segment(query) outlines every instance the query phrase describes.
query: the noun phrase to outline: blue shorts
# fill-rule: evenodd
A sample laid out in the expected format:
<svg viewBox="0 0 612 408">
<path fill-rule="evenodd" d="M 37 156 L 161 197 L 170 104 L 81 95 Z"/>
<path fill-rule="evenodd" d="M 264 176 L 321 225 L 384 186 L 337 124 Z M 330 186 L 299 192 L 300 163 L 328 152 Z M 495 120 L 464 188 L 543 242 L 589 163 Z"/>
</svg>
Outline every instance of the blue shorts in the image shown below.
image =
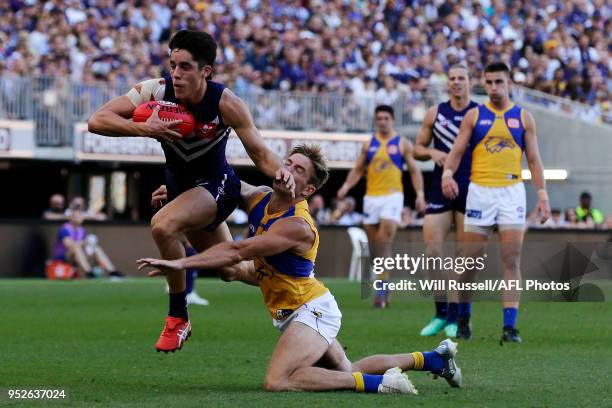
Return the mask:
<svg viewBox="0 0 612 408">
<path fill-rule="evenodd" d="M 197 186 L 205 188 L 210 193 L 217 203 L 217 212 L 214 221 L 203 228 L 208 231 L 214 231 L 222 222 L 226 220 L 229 216 L 239 204 L 241 187 L 240 180 L 231 169 L 228 173 L 223 173 L 218 177 L 205 179 L 194 176 L 186 176 L 182 174 L 175 173 L 166 167 L 165 175 L 168 194 L 168 201 L 172 200 L 182 193 Z"/>
<path fill-rule="evenodd" d="M 457 211 L 465 214 L 466 204 L 469 182 L 458 184 L 459 190 L 458 196 L 452 200 L 445 197 L 442 191 L 441 184 L 437 183 L 432 185 L 429 191 L 429 199 L 425 214 L 438 214 L 450 211 Z"/>
</svg>

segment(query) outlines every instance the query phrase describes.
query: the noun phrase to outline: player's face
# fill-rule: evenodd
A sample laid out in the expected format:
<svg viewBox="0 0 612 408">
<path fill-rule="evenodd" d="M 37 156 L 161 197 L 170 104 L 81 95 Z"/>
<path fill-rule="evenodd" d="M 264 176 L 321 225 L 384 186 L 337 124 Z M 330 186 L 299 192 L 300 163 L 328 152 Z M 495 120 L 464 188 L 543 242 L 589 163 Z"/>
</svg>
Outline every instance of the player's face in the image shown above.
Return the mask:
<svg viewBox="0 0 612 408">
<path fill-rule="evenodd" d="M 212 66 L 206 65 L 200 69 L 197 62 L 193 58 L 190 52 L 181 49 L 177 49 L 172 51 L 170 58 L 170 70 L 172 78 L 175 95 L 178 99 L 190 99 L 191 96 L 196 95 L 203 85 L 206 79 L 212 73 Z"/>
<path fill-rule="evenodd" d="M 296 153 L 286 158 L 284 162 L 285 167 L 292 173 L 295 181 L 295 196 L 300 197 L 307 198 L 315 192 L 316 190 L 315 186 L 309 182 L 315 171 L 312 163 L 309 158 L 301 154 Z M 288 193 L 287 189 L 284 182 L 275 180 L 273 186 L 275 190 L 279 190 L 283 192 Z"/>
<path fill-rule="evenodd" d="M 448 85 L 449 91 L 452 96 L 467 96 L 470 86 L 468 74 L 467 70 L 462 68 L 453 68 L 449 70 L 448 77 Z"/>
<path fill-rule="evenodd" d="M 509 95 L 509 78 L 505 72 L 490 72 L 484 74 L 484 83 L 485 89 L 491 101 L 496 104 L 502 104 Z"/>
<path fill-rule="evenodd" d="M 389 133 L 393 128 L 394 122 L 393 118 L 389 112 L 377 112 L 375 118 L 376 126 L 377 130 L 381 133 Z"/>
</svg>

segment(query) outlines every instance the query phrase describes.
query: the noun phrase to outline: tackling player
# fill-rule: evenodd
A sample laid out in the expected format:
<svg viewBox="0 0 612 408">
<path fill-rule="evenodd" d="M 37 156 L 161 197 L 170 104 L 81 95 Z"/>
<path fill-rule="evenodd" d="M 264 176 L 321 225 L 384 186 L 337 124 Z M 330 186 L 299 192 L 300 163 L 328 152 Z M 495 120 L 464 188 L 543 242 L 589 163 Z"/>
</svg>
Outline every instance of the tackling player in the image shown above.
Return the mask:
<svg viewBox="0 0 612 408">
<path fill-rule="evenodd" d="M 272 190 L 268 187 L 254 187 L 244 183 L 241 195 L 249 214 L 249 238 L 243 241 L 222 243 L 194 256 L 172 261 L 147 258 L 138 260 L 139 268 L 150 267 L 158 268 L 149 273 L 150 277 L 165 274 L 169 270 L 179 270 L 189 267 L 215 269 L 224 268 L 225 280 L 240 280 L 260 287 L 266 305 L 273 319 L 273 324 L 282 334 L 272 355 L 265 381 L 265 389 L 273 391 L 315 391 L 348 389 L 363 392 L 417 394 L 404 370 L 425 370 L 445 378 L 452 387 L 461 386 L 461 371 L 455 363 L 456 344 L 447 338 L 434 351 L 391 355 L 374 355 L 355 362 L 350 362 L 336 337 L 340 329 L 342 315 L 332 294 L 314 275 L 314 264 L 319 243 L 319 233 L 308 211 L 307 199 L 328 179 L 328 169 L 318 146 L 301 146 L 293 148 L 284 164 L 294 176 L 297 194 L 293 198 L 282 182 L 274 181 Z M 249 259 L 255 262 L 243 267 Z"/>
</svg>

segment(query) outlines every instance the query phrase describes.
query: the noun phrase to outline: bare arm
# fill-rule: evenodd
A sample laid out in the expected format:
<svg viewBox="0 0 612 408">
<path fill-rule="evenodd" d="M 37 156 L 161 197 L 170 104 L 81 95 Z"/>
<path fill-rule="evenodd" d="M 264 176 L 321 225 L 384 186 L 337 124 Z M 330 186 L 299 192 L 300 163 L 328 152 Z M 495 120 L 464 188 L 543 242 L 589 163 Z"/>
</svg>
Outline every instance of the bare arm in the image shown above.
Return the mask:
<svg viewBox="0 0 612 408">
<path fill-rule="evenodd" d="M 432 160 L 439 166 L 443 167 L 447 154 L 434 148 L 429 148 L 433 135 L 433 128 L 437 112 L 437 107 L 432 107 L 427 112 L 422 126 L 417 135 L 416 141 L 413 152 L 414 158 L 421 161 Z"/>
<path fill-rule="evenodd" d="M 426 207 L 424 192 L 424 185 L 422 173 L 417 166 L 413 156 L 412 143 L 407 139 L 402 138 L 401 140 L 403 153 L 402 154 L 407 164 L 408 170 L 410 174 L 412 183 L 416 193 L 415 208 L 420 214 L 425 211 Z"/>
<path fill-rule="evenodd" d="M 288 218 L 278 221 L 264 234 L 256 236 L 237 242 L 227 242 L 221 243 L 201 253 L 192 256 L 171 261 L 148 258 L 138 259 L 139 269 L 149 266 L 177 270 L 188 268 L 203 269 L 216 269 L 235 265 L 243 261 L 251 260 L 257 257 L 263 257 L 275 255 L 285 251 L 297 248 L 301 245 L 312 245 L 314 235 L 306 222 L 298 218 Z"/>
<path fill-rule="evenodd" d="M 76 247 L 83 246 L 79 243 L 75 242 L 72 238 L 68 237 L 65 237 L 62 241 L 63 244 L 68 251 L 74 251 Z"/>
<path fill-rule="evenodd" d="M 135 109 L 139 104 L 153 100 L 160 95 L 159 87 L 163 86 L 155 79 L 141 82 L 124 95 L 112 99 L 99 108 L 88 120 L 88 131 L 107 136 L 139 136 L 156 138 L 161 141 L 171 142 L 182 138 L 181 134 L 170 129 L 183 122 L 179 120 L 166 122 L 161 121 L 158 116 L 158 107 L 146 122 L 134 122 L 130 120 Z"/>
<path fill-rule="evenodd" d="M 467 148 L 471 138 L 478 109 L 474 108 L 467 112 L 462 122 L 456 139 L 451 150 L 446 158 L 442 178 L 442 190 L 444 195 L 448 198 L 453 199 L 458 195 L 459 191 L 458 186 L 453 177 Z"/>
<path fill-rule="evenodd" d="M 282 165 L 280 158 L 271 151 L 266 145 L 259 131 L 256 127 L 249 111 L 245 103 L 228 89 L 225 89 L 220 102 L 220 108 L 223 121 L 225 124 L 233 128 L 243 144 L 249 156 L 253 161 L 257 168 L 267 176 L 273 178 L 277 169 L 279 169 Z"/>
<path fill-rule="evenodd" d="M 459 132 L 451 150 L 446 159 L 444 167 L 444 171 L 450 170 L 454 175 L 466 150 L 472 134 L 474 122 L 476 116 L 477 108 L 474 108 L 468 111 L 463 120 L 460 127 Z"/>
<path fill-rule="evenodd" d="M 365 174 L 366 168 L 367 150 L 370 143 L 366 142 L 362 146 L 359 156 L 357 160 L 354 168 L 350 170 L 345 181 L 341 187 L 338 191 L 337 195 L 340 199 L 344 198 L 347 194 L 349 190 L 353 188 Z"/>
<path fill-rule="evenodd" d="M 536 210 L 540 212 L 541 218 L 540 222 L 544 224 L 550 215 L 550 207 L 549 200 L 546 188 L 546 182 L 544 176 L 543 166 L 539 152 L 537 141 L 535 122 L 533 117 L 528 111 L 524 111 L 524 121 L 525 131 L 524 135 L 525 145 L 525 150 L 528 166 L 531 173 L 532 180 L 538 196 L 538 200 Z"/>
<path fill-rule="evenodd" d="M 222 95 L 220 103 L 220 109 L 223 121 L 227 125 L 232 127 L 241 141 L 248 154 L 258 169 L 271 178 L 282 179 L 286 184 L 287 189 L 294 195 L 295 193 L 295 182 L 293 176 L 283 165 L 281 159 L 268 148 L 254 122 L 246 104 L 229 89 L 225 89 Z"/>
</svg>

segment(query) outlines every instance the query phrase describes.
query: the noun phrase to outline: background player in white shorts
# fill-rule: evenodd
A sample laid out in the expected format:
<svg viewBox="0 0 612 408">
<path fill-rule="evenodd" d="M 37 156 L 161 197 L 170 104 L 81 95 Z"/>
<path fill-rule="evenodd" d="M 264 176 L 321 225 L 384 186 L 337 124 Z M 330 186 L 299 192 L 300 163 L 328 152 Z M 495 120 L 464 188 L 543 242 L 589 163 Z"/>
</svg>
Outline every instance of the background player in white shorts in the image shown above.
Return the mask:
<svg viewBox="0 0 612 408">
<path fill-rule="evenodd" d="M 549 216 L 550 208 L 537 141 L 535 123 L 531 114 L 513 103 L 509 97 L 510 75 L 506 64 L 500 62 L 488 65 L 484 72 L 484 85 L 489 98 L 488 102 L 469 111 L 463 121 L 454 145 L 446 160 L 442 177 L 442 189 L 445 196 L 455 198 L 458 193 L 458 186 L 453 177 L 461 158 L 468 147 L 472 152 L 472 168 L 466 206 L 465 223 L 465 256 L 476 257 L 482 255 L 489 233 L 496 224 L 499 230 L 503 279 L 508 280 L 520 280 L 520 261 L 525 229 L 526 200 L 524 186 L 521 179 L 521 159 L 524 150 L 538 196 L 537 208 L 544 223 Z M 521 338 L 516 328 L 519 300 L 518 290 L 505 290 L 503 294 L 504 311 L 502 341 L 520 342 Z M 471 292 L 463 290 L 460 294 L 458 338 L 471 339 L 470 317 L 471 313 Z M 473 270 L 462 275 L 465 280 L 473 279 Z"/>
<path fill-rule="evenodd" d="M 376 131 L 371 140 L 363 145 L 355 166 L 349 173 L 344 183 L 337 193 L 338 198 L 343 199 L 350 189 L 355 186 L 367 171 L 366 192 L 363 205 L 364 215 L 364 227 L 368 237 L 371 257 L 391 257 L 392 245 L 401 216 L 404 203 L 402 176 L 404 164 L 408 167 L 416 194 L 415 208 L 419 212 L 423 212 L 426 207 L 423 190 L 423 178 L 412 156 L 412 145 L 409 140 L 400 136 L 394 129 L 394 112 L 392 107 L 387 105 L 380 105 L 375 108 Z M 383 308 L 387 306 L 389 301 L 389 292 L 385 290 L 377 292 L 374 302 L 374 306 Z M 388 279 L 388 272 L 378 278 L 384 280 Z"/>
</svg>

